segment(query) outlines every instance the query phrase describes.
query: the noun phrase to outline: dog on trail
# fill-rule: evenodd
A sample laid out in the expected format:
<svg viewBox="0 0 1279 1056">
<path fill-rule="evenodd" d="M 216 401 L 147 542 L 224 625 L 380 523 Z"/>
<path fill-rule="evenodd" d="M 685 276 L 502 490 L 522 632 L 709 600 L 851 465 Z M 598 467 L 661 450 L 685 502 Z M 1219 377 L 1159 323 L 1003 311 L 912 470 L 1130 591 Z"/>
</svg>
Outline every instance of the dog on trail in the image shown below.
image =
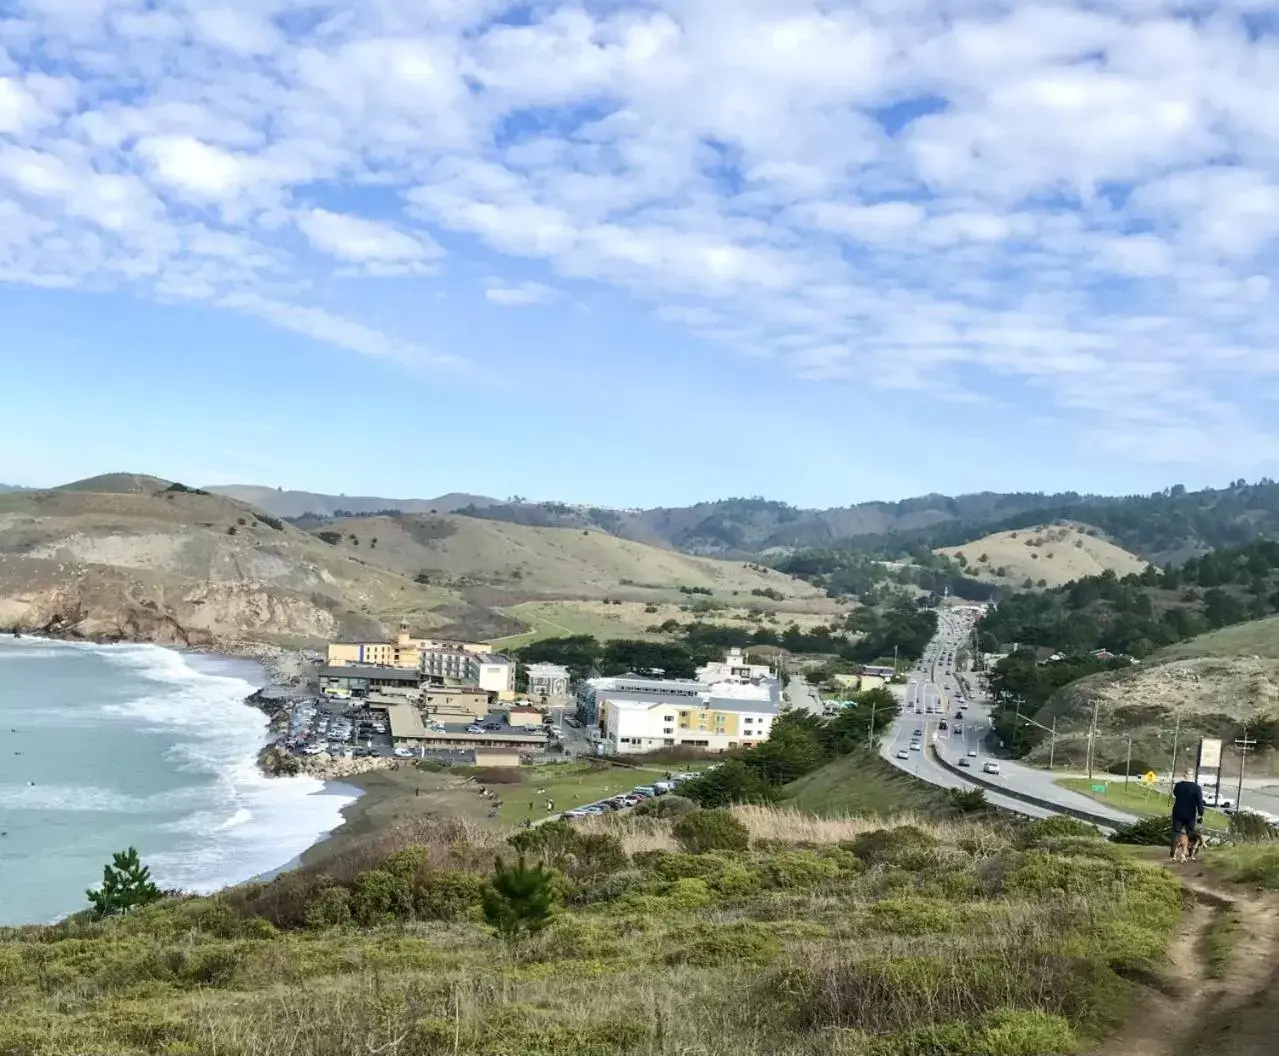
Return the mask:
<svg viewBox="0 0 1279 1056">
<path fill-rule="evenodd" d="M 1182 831 L 1177 836 L 1173 856 L 1173 860 L 1178 863 L 1197 860 L 1199 852 L 1204 842 L 1203 836 L 1197 833 L 1192 836 Z"/>
</svg>

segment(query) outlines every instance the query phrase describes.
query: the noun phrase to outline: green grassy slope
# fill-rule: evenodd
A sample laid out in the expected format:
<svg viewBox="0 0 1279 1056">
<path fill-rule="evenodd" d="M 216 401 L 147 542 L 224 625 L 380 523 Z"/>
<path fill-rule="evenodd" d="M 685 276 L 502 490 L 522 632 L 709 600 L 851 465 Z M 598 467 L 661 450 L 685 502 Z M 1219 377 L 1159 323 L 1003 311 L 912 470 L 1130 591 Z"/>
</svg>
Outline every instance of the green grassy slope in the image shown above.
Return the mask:
<svg viewBox="0 0 1279 1056">
<path fill-rule="evenodd" d="M 0 931 L 0 1053 L 27 1056 L 350 1056 L 355 1052 L 409 1056 L 907 1056 L 982 1053 L 1017 1056 L 1087 1051 L 1114 1028 L 1157 967 L 1181 915 L 1180 884 L 1166 871 L 1116 858 L 1101 840 L 1024 839 L 969 824 L 876 829 L 873 823 L 824 821 L 750 808 L 736 814 L 754 846 L 697 855 L 677 852 L 670 823 L 618 818 L 617 836 L 597 827 L 592 841 L 560 839 L 532 855 L 562 854 L 561 907 L 549 928 L 519 943 L 501 942 L 483 922 L 482 906 L 495 852 L 511 855 L 488 836 L 448 826 L 416 833 L 413 847 L 384 845 L 363 855 L 212 897 L 168 900 L 119 919 Z"/>
<path fill-rule="evenodd" d="M 1173 645 L 1159 651 L 1150 658 L 1150 662 L 1155 663 L 1165 660 L 1205 657 L 1222 657 L 1257 656 L 1270 659 L 1279 659 L 1279 618 L 1270 617 L 1229 626 Z"/>
<path fill-rule="evenodd" d="M 932 817 L 952 814 L 948 794 L 935 786 L 905 774 L 872 752 L 859 752 L 838 758 L 821 768 L 785 786 L 783 792 L 785 805 L 825 816 L 846 816 L 867 814 L 892 815 L 915 814 Z"/>
</svg>

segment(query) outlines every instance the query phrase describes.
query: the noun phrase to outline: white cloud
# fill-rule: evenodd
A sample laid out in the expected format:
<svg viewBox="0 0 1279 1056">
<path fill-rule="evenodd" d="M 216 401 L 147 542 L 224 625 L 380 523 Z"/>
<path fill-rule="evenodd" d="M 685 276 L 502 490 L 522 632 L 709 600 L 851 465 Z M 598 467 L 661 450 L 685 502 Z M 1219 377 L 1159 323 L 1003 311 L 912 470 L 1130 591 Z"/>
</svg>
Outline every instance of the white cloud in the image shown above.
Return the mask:
<svg viewBox="0 0 1279 1056">
<path fill-rule="evenodd" d="M 414 263 L 441 256 L 443 252 L 427 237 L 410 235 L 389 224 L 316 208 L 297 216 L 297 225 L 315 248 L 332 256 L 355 263 Z"/>
<path fill-rule="evenodd" d="M 555 297 L 555 292 L 551 287 L 535 282 L 523 282 L 515 284 L 507 284 L 497 280 L 491 280 L 485 291 L 485 298 L 495 304 L 510 307 L 520 307 L 545 303 Z"/>
<path fill-rule="evenodd" d="M 194 16 L 194 25 L 197 33 L 205 40 L 242 55 L 257 55 L 272 51 L 281 43 L 278 33 L 269 21 L 255 13 L 224 8 L 210 8 L 197 11 Z"/>
<path fill-rule="evenodd" d="M 315 279 L 392 276 L 424 284 L 478 274 L 494 308 L 553 301 L 554 285 L 522 281 L 530 259 L 553 275 L 614 286 L 649 306 L 664 321 L 798 375 L 1018 408 L 1029 403 L 1070 426 L 1079 442 L 1147 459 L 1158 445 L 1192 458 L 1191 432 L 1272 447 L 1279 425 L 1247 422 L 1250 392 L 1273 379 L 1279 320 L 1269 281 L 1279 260 L 1279 113 L 1271 104 L 1279 53 L 1259 1 L 1058 0 L 1015 5 L 984 0 L 770 0 L 515 4 L 515 0 L 387 0 L 338 8 L 176 0 L 29 0 L 0 29 L 0 278 L 49 285 L 131 283 L 164 298 L 201 298 L 365 355 L 422 366 L 445 362 L 391 325 L 356 322 L 307 302 Z M 431 236 L 452 232 L 448 259 Z"/>
</svg>

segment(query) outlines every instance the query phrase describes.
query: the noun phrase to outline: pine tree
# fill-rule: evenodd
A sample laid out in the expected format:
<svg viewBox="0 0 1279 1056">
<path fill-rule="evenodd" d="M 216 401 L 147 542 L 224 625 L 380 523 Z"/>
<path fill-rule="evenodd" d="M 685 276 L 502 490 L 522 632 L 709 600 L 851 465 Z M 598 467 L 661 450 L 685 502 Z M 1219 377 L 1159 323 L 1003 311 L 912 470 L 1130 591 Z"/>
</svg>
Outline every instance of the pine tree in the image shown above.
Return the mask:
<svg viewBox="0 0 1279 1056">
<path fill-rule="evenodd" d="M 129 847 L 126 851 L 113 854 L 112 864 L 104 866 L 103 882 L 99 891 L 87 890 L 86 894 L 92 906 L 94 915 L 98 919 L 125 913 L 160 899 L 163 894 L 150 878 L 149 868 L 142 864 L 135 848 Z"/>
<path fill-rule="evenodd" d="M 498 860 L 495 865 L 494 874 L 483 896 L 483 911 L 486 922 L 500 935 L 511 942 L 540 931 L 550 923 L 557 905 L 556 877 L 555 871 L 538 866 L 528 866 L 522 856 L 515 865 L 507 865 Z"/>
</svg>

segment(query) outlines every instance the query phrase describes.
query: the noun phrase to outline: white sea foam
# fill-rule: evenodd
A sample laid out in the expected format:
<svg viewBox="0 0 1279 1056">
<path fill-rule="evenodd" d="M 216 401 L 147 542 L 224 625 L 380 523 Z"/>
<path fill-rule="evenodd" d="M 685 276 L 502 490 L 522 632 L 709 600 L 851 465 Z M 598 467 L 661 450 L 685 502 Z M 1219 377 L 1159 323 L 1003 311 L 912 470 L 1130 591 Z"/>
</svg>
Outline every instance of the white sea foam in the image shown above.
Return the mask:
<svg viewBox="0 0 1279 1056">
<path fill-rule="evenodd" d="M 97 645 L 26 640 L 5 643 L 2 656 L 34 660 L 69 649 L 91 651 L 153 687 L 129 699 L 96 704 L 78 712 L 63 705 L 64 718 L 79 725 L 90 711 L 97 722 L 124 723 L 139 734 L 163 734 L 170 746 L 164 757 L 181 786 L 148 796 L 128 795 L 98 780 L 91 783 L 59 782 L 31 785 L 0 784 L 0 809 L 20 811 L 162 814 L 173 820 L 153 821 L 153 831 L 166 833 L 161 849 L 146 858 L 161 886 L 208 892 L 285 865 L 342 822 L 340 809 L 352 800 L 348 795 L 321 794 L 325 785 L 315 778 L 266 778 L 257 767 L 256 758 L 267 737 L 267 718 L 243 700 L 256 686 L 234 674 L 196 668 L 175 650 L 149 645 Z M 24 701 L 4 714 L 10 726 L 18 714 L 37 719 L 41 712 Z"/>
</svg>

